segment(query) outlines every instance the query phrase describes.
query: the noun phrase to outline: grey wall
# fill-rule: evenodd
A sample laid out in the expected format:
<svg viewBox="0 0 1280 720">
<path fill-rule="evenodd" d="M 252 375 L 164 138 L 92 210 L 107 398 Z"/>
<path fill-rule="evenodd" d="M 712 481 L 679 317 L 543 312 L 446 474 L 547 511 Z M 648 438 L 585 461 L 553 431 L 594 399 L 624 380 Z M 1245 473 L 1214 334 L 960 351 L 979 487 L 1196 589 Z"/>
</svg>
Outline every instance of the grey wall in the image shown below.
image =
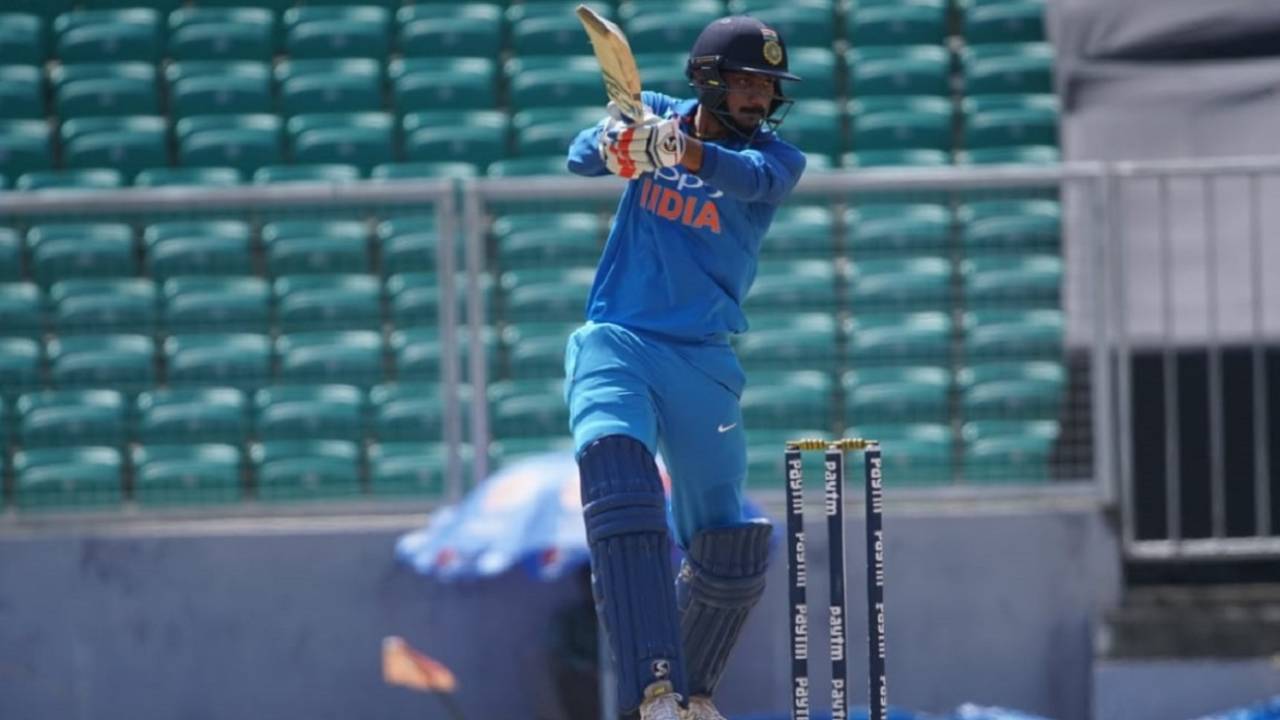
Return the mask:
<svg viewBox="0 0 1280 720">
<path fill-rule="evenodd" d="M 438 717 L 431 699 L 381 685 L 377 653 L 382 636 L 398 633 L 453 668 L 461 680 L 461 704 L 470 718 L 558 718 L 542 644 L 547 616 L 571 593 L 571 585 L 540 585 L 516 575 L 490 582 L 440 586 L 394 565 L 392 542 L 419 517 L 364 520 L 209 523 L 148 527 L 130 523 L 71 532 L 0 532 L 0 718 L 50 717 L 102 720 L 213 720 Z M 1114 542 L 1097 510 L 1009 507 L 984 511 L 927 504 L 890 511 L 888 518 L 889 686 L 893 704 L 910 709 L 947 712 L 963 701 L 1008 705 L 1062 720 L 1083 719 L 1090 710 L 1091 634 L 1100 610 L 1115 603 L 1119 585 Z M 785 567 L 776 562 L 767 594 L 725 679 L 723 706 L 731 713 L 784 711 L 788 684 Z M 860 523 L 850 523 L 850 574 L 853 652 L 852 682 L 858 702 L 866 702 Z M 811 549 L 811 606 L 825 606 L 825 549 L 816 541 Z M 825 686 L 824 662 L 813 661 L 814 681 Z"/>
<path fill-rule="evenodd" d="M 1095 720 L 1173 720 L 1205 716 L 1255 704 L 1280 694 L 1280 667 L 1271 659 L 1241 660 L 1106 660 L 1099 663 L 1095 672 Z"/>
</svg>

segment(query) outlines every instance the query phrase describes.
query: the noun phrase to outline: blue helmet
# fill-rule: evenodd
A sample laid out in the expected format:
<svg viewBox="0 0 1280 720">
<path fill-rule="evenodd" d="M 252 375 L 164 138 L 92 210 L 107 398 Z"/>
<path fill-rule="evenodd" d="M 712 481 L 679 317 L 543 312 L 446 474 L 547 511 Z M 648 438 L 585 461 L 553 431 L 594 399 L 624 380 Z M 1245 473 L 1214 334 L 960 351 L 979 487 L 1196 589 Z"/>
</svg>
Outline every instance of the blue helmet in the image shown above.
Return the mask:
<svg viewBox="0 0 1280 720">
<path fill-rule="evenodd" d="M 724 124 L 749 140 L 758 128 L 741 128 L 733 121 L 726 108 L 727 88 L 723 79 L 723 72 L 740 72 L 774 78 L 774 97 L 764 122 L 775 128 L 782 121 L 779 110 L 790 107 L 793 101 L 785 96 L 781 89 L 781 80 L 796 81 L 801 79 L 788 71 L 788 52 L 779 33 L 758 19 L 750 16 L 730 16 L 712 21 L 699 35 L 692 48 L 686 67 L 686 73 L 701 105 L 711 112 Z"/>
</svg>

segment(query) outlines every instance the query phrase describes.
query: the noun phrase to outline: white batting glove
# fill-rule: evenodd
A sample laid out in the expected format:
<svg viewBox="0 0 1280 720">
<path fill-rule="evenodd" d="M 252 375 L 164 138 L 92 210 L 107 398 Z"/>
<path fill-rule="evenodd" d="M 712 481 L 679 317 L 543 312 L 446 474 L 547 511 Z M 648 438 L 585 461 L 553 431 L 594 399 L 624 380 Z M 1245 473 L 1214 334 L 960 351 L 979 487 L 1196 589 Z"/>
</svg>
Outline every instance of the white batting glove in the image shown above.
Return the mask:
<svg viewBox="0 0 1280 720">
<path fill-rule="evenodd" d="M 637 127 L 619 120 L 609 119 L 601 131 L 597 148 L 609 172 L 627 179 L 634 179 L 647 172 L 653 172 L 656 168 L 642 153 L 638 158 L 634 157 L 630 149 Z"/>
<path fill-rule="evenodd" d="M 652 120 L 657 120 L 657 117 L 647 105 L 643 107 L 644 117 L 638 120 L 632 118 L 625 114 L 615 101 L 609 101 L 606 107 L 608 115 L 614 120 L 621 123 L 629 125 L 643 123 Z"/>
<path fill-rule="evenodd" d="M 627 142 L 619 147 L 619 152 L 625 152 L 636 165 L 647 165 L 653 168 L 673 167 L 681 162 L 685 153 L 686 137 L 679 127 L 679 120 L 675 118 L 660 120 L 655 118 L 634 126 Z"/>
</svg>

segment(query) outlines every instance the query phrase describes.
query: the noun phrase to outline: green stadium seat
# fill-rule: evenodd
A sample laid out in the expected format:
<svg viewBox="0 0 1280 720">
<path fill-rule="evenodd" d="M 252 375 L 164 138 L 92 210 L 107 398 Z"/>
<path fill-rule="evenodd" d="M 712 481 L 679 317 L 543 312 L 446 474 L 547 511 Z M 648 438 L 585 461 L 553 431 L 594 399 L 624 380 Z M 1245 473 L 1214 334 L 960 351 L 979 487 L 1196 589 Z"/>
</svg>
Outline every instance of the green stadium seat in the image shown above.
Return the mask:
<svg viewBox="0 0 1280 720">
<path fill-rule="evenodd" d="M 875 150 L 930 149 L 948 151 L 952 146 L 952 123 L 953 113 L 951 105 L 946 99 L 925 96 L 916 98 L 896 109 L 879 109 L 862 112 L 852 110 L 852 146 L 859 151 Z"/>
<path fill-rule="evenodd" d="M 947 33 L 947 4 L 941 0 L 911 0 L 903 3 L 874 3 L 856 7 L 848 15 L 848 25 L 847 32 L 852 46 L 859 47 L 878 45 L 944 45 Z"/>
<path fill-rule="evenodd" d="M 1060 151 L 1056 146 L 1042 145 L 1028 145 L 1022 146 L 979 148 L 956 153 L 957 164 L 992 165 L 1014 164 L 1019 165 L 1051 165 L 1059 163 L 1061 159 Z"/>
<path fill-rule="evenodd" d="M 707 23 L 725 14 L 724 3 L 719 0 L 623 0 L 618 5 L 618 19 L 625 29 L 635 19 L 643 17 L 668 17 L 676 15 L 695 15 L 700 17 Z"/>
<path fill-rule="evenodd" d="M 509 129 L 507 113 L 491 110 L 471 111 L 439 111 L 407 113 L 404 117 L 405 157 L 415 161 L 442 160 L 448 162 L 465 162 L 474 167 L 483 167 L 507 155 Z"/>
<path fill-rule="evenodd" d="M 296 115 L 287 124 L 294 162 L 307 164 L 346 163 L 354 165 L 367 173 L 374 165 L 391 161 L 395 155 L 395 123 L 391 114 L 380 112 L 362 112 L 358 113 L 328 113 Z"/>
<path fill-rule="evenodd" d="M 276 116 L 263 114 L 249 115 L 216 115 L 185 118 L 177 123 L 179 163 L 191 167 L 228 167 L 246 175 L 254 174 L 258 169 L 281 162 L 285 158 L 279 120 Z"/>
<path fill-rule="evenodd" d="M 378 224 L 375 234 L 380 248 L 384 275 L 396 272 L 427 272 L 435 269 L 439 242 L 435 216 L 431 214 L 421 214 L 386 218 Z"/>
<path fill-rule="evenodd" d="M 1060 103 L 1058 97 L 1050 93 L 1031 93 L 1029 94 L 995 94 L 973 95 L 965 97 L 961 104 L 964 115 L 969 116 L 995 111 L 1014 110 L 1031 110 L 1037 112 L 1060 114 Z"/>
<path fill-rule="evenodd" d="M 164 34 L 159 13 L 154 8 L 134 7 L 126 9 L 111 9 L 75 11 L 58 16 L 53 25 L 56 41 L 56 54 L 61 62 L 74 63 L 136 61 L 156 63 L 164 53 Z"/>
<path fill-rule="evenodd" d="M 948 425 L 937 423 L 885 423 L 875 422 L 846 428 L 846 436 L 880 440 L 885 448 L 882 465 L 884 481 L 888 488 L 922 486 L 934 486 L 950 482 L 954 472 L 952 431 Z"/>
<path fill-rule="evenodd" d="M 43 64 L 47 58 L 47 48 L 45 44 L 45 23 L 41 16 L 17 12 L 0 12 L 0 63 L 24 64 L 33 66 Z M 6 3 L 6 10 L 11 9 L 12 3 Z"/>
<path fill-rule="evenodd" d="M 236 60 L 199 61 L 190 60 L 171 64 L 166 72 L 169 85 L 170 111 L 177 118 L 208 115 L 241 115 L 273 112 L 274 105 L 270 64 L 263 62 Z"/>
<path fill-rule="evenodd" d="M 782 137 L 805 152 L 827 156 L 829 158 L 838 158 L 845 150 L 842 113 L 838 104 L 833 100 L 814 100 L 805 101 L 802 110 L 788 114 L 781 128 Z"/>
<path fill-rule="evenodd" d="M 382 381 L 383 345 L 381 332 L 369 330 L 348 330 L 344 331 L 313 331 L 292 333 L 279 336 L 276 343 L 280 361 L 281 379 L 291 382 L 340 382 L 367 386 Z"/>
<path fill-rule="evenodd" d="M 923 95 L 950 96 L 950 54 L 942 45 L 912 45 L 908 46 L 876 46 L 856 47 L 847 54 L 853 96 L 892 95 Z"/>
<path fill-rule="evenodd" d="M 41 67 L 34 65 L 0 64 L 0 119 L 43 119 L 46 113 L 43 74 Z M 11 123 L 0 124 L 0 138 L 11 133 Z M 4 48 L 0 46 L 0 62 L 14 62 L 4 55 Z M 41 135 L 48 136 L 47 126 Z M 3 43 L 3 35 L 0 35 L 0 43 Z M 4 22 L 0 15 L 0 23 Z"/>
<path fill-rule="evenodd" d="M 998 310 L 973 311 L 966 313 L 964 319 L 965 336 L 964 347 L 966 357 L 974 359 L 1049 357 L 1062 357 L 1064 330 L 1064 313 L 1057 309 L 1033 310 Z"/>
<path fill-rule="evenodd" d="M 948 151 L 914 148 L 895 150 L 870 150 L 846 153 L 842 158 L 842 165 L 847 168 L 914 167 L 944 167 L 952 164 L 951 155 Z"/>
<path fill-rule="evenodd" d="M 17 177 L 25 173 L 50 169 L 53 165 L 53 147 L 50 141 L 49 127 L 44 120 L 19 120 L 0 120 L 0 170 Z"/>
<path fill-rule="evenodd" d="M 1055 249 L 1060 245 L 1061 227 L 1061 208 L 1059 202 L 1052 200 L 989 200 L 969 202 L 959 208 L 960 242 L 967 252 L 990 250 L 1034 250 Z"/>
<path fill-rule="evenodd" d="M 439 380 L 441 372 L 442 351 L 438 327 L 407 327 L 391 333 L 390 343 L 398 376 L 401 380 Z M 498 343 L 492 327 L 485 326 L 482 330 L 481 339 L 484 347 L 485 361 L 490 373 L 497 363 Z M 460 344 L 459 369 L 460 377 L 465 380 L 470 377 L 469 358 L 470 336 L 465 327 L 458 326 L 458 340 Z"/>
<path fill-rule="evenodd" d="M 48 342 L 53 383 L 65 386 L 90 384 L 132 388 L 153 383 L 156 373 L 154 340 L 145 334 L 116 334 L 61 336 Z"/>
<path fill-rule="evenodd" d="M 832 380 L 830 374 L 809 370 L 793 371 L 754 372 L 740 398 L 744 429 L 787 429 L 801 427 L 830 427 L 832 416 L 831 407 L 834 396 Z"/>
<path fill-rule="evenodd" d="M 505 67 L 512 106 L 518 110 L 543 107 L 595 106 L 600 114 L 603 104 L 607 101 L 598 63 L 593 55 L 573 55 L 569 56 L 518 58 L 508 61 Z M 577 17 L 569 17 L 577 25 Z M 583 34 L 579 24 L 578 33 Z M 596 120 L 602 116 L 597 113 Z"/>
<path fill-rule="evenodd" d="M 200 220 L 196 221 L 173 221 L 150 224 L 144 232 L 143 239 L 149 272 L 160 280 L 183 275 L 248 275 L 253 273 L 251 231 L 249 224 L 238 220 Z"/>
<path fill-rule="evenodd" d="M 137 0 L 88 0 L 77 4 L 93 7 L 91 9 L 125 9 L 143 6 L 154 9 L 166 16 L 183 5 L 186 0 L 149 0 L 145 3 L 141 3 Z"/>
<path fill-rule="evenodd" d="M 503 344 L 508 348 L 507 354 L 510 377 L 516 380 L 563 377 L 565 372 L 565 349 L 568 337 L 581 323 L 532 322 L 508 326 L 503 333 Z"/>
<path fill-rule="evenodd" d="M 217 8 L 197 7 L 177 9 L 169 15 L 169 56 L 175 61 L 213 59 L 222 60 L 249 60 L 269 62 L 275 53 L 275 17 L 269 9 L 257 7 Z"/>
<path fill-rule="evenodd" d="M 393 324 L 399 327 L 433 325 L 437 324 L 440 293 L 437 277 L 433 272 L 398 272 L 387 277 L 386 292 L 390 300 L 391 317 Z M 464 297 L 463 276 L 459 273 L 455 285 L 460 306 Z"/>
<path fill-rule="evenodd" d="M 1040 2 L 1011 0 L 1007 2 L 978 5 L 967 10 L 963 16 L 963 34 L 966 43 L 970 45 L 993 43 L 1039 42 L 1045 41 L 1044 16 L 1044 4 Z"/>
<path fill-rule="evenodd" d="M 918 253 L 943 250 L 949 246 L 953 224 L 951 210 L 946 205 L 930 203 L 899 203 L 878 202 L 858 204 L 845 213 L 846 241 L 854 257 L 881 255 L 910 255 Z"/>
<path fill-rule="evenodd" d="M 843 377 L 845 403 L 844 418 L 846 425 L 866 425 L 872 423 L 905 422 L 945 422 L 949 420 L 952 377 L 949 369 L 935 366 L 903 366 L 853 370 Z"/>
<path fill-rule="evenodd" d="M 394 59 L 388 67 L 395 107 L 401 114 L 418 111 L 441 112 L 495 108 L 498 104 L 496 64 L 488 58 L 472 57 L 442 58 L 436 57 Z"/>
<path fill-rule="evenodd" d="M 78 277 L 116 277 L 136 274 L 138 269 L 132 229 L 123 224 L 105 223 L 87 224 L 63 223 L 32 226 L 26 237 L 31 254 L 33 275 L 41 283 L 46 285 L 62 279 Z"/>
<path fill-rule="evenodd" d="M 1061 434 L 1061 424 L 1055 420 L 989 420 L 966 423 L 962 431 L 964 442 L 964 468 L 966 480 L 973 482 L 1044 481 L 1050 478 L 1049 468 L 1052 454 Z"/>
<path fill-rule="evenodd" d="M 57 113 L 65 119 L 92 116 L 145 115 L 159 114 L 161 110 L 154 66 L 144 63 L 131 62 L 115 64 L 94 64 L 63 65 L 53 71 Z"/>
<path fill-rule="evenodd" d="M 837 38 L 838 33 L 836 24 L 834 7 L 829 4 L 821 5 L 789 2 L 773 4 L 759 9 L 752 14 L 776 30 L 787 43 L 788 50 L 804 48 L 817 48 L 830 49 Z M 799 76 L 808 79 L 803 74 Z"/>
<path fill-rule="evenodd" d="M 25 394 L 19 397 L 15 405 L 19 441 L 25 447 L 39 447 L 81 445 L 121 446 L 126 440 L 126 408 L 124 396 L 119 391 L 107 389 L 88 390 L 51 390 Z"/>
<path fill-rule="evenodd" d="M 1052 71 L 1054 58 L 1052 46 L 1048 43 L 997 43 L 997 44 L 969 46 L 963 56 L 963 74 L 966 95 L 1053 93 Z"/>
<path fill-rule="evenodd" d="M 953 322 L 949 313 L 937 311 L 903 313 L 855 314 L 845 330 L 849 338 L 848 353 L 851 366 L 858 368 L 879 364 L 913 362 L 940 364 L 949 361 L 952 347 Z"/>
<path fill-rule="evenodd" d="M 749 316 L 753 310 L 783 310 L 787 311 L 814 310 L 829 312 L 840 308 L 841 302 L 838 290 L 838 270 L 830 260 L 797 260 L 793 261 L 772 261 L 760 263 L 757 276 L 745 303 Z"/>
<path fill-rule="evenodd" d="M 300 165 L 269 165 L 259 168 L 253 175 L 253 183 L 258 184 L 307 183 L 342 183 L 360 180 L 360 169 L 354 165 L 330 163 L 332 164 Z"/>
<path fill-rule="evenodd" d="M 780 487 L 784 474 L 784 448 L 787 441 L 804 438 L 818 438 L 827 437 L 831 434 L 830 427 L 819 426 L 799 429 L 780 429 L 746 430 L 747 452 L 747 485 L 751 487 L 771 490 Z"/>
<path fill-rule="evenodd" d="M 447 461 L 447 451 L 444 445 L 416 442 L 386 442 L 373 444 L 369 448 L 370 491 L 376 496 L 424 495 L 432 496 L 442 496 L 444 492 L 445 473 Z"/>
<path fill-rule="evenodd" d="M 506 271 L 502 277 L 502 286 L 506 299 L 505 307 L 508 319 L 514 321 L 530 321 L 534 320 L 571 322 L 583 318 L 587 296 L 595 278 L 595 267 L 583 267 L 566 268 L 535 268 Z"/>
<path fill-rule="evenodd" d="M 132 454 L 135 499 L 144 506 L 179 504 L 199 504 L 236 502 L 242 499 L 243 491 L 241 483 L 241 450 L 235 445 L 203 442 L 198 444 L 176 445 L 148 445 L 133 448 Z"/>
<path fill-rule="evenodd" d="M 477 166 L 471 163 L 443 161 L 439 162 L 419 162 L 385 163 L 374 167 L 370 174 L 372 180 L 382 182 L 406 180 L 477 177 L 479 173 Z"/>
<path fill-rule="evenodd" d="M 350 440 L 325 440 L 281 440 L 262 442 L 251 447 L 250 455 L 256 478 L 256 491 L 259 499 L 269 501 L 283 501 L 356 496 L 360 491 L 360 447 Z"/>
<path fill-rule="evenodd" d="M 966 146 L 971 149 L 993 147 L 1036 145 L 1052 146 L 1058 144 L 1058 111 L 1054 108 L 1030 106 L 987 110 L 967 114 L 964 135 Z"/>
<path fill-rule="evenodd" d="M 72 10 L 74 0 L 6 0 L 5 5 L 6 9 L 16 13 L 33 15 L 46 21 L 50 22 L 58 15 Z"/>
<path fill-rule="evenodd" d="M 1009 306 L 1013 303 L 1029 308 L 1039 306 L 1058 307 L 1063 275 L 1063 262 L 1059 256 L 1044 254 L 1006 256 L 998 255 L 974 257 L 962 262 L 961 272 L 965 302 L 972 304 Z"/>
<path fill-rule="evenodd" d="M 97 168 L 86 170 L 55 170 L 27 172 L 19 176 L 15 184 L 15 189 L 21 191 L 58 190 L 65 189 L 89 190 L 118 188 L 124 186 L 124 180 L 120 172 L 107 168 Z"/>
<path fill-rule="evenodd" d="M 15 335 L 33 337 L 42 333 L 42 301 L 39 289 L 34 283 L 24 282 L 0 282 L 0 336 Z"/>
<path fill-rule="evenodd" d="M 297 4 L 295 0 L 257 0 L 253 6 L 264 8 L 272 11 L 274 15 L 278 16 L 288 9 L 292 8 Z M 218 7 L 241 7 L 245 5 L 245 0 L 199 0 L 199 6 L 211 8 Z M 311 4 L 322 4 L 315 0 L 311 0 Z"/>
<path fill-rule="evenodd" d="M 54 326 L 57 332 L 65 334 L 83 332 L 130 332 L 153 333 L 156 325 L 158 296 L 155 284 L 150 279 L 136 278 L 115 278 L 111 279 L 75 279 L 56 282 L 50 287 L 49 299 L 53 307 Z"/>
<path fill-rule="evenodd" d="M 572 142 L 583 129 L 596 125 L 606 115 L 598 103 L 592 106 L 576 107 L 543 107 L 521 110 L 512 117 L 516 154 L 534 156 L 565 153 Z"/>
<path fill-rule="evenodd" d="M 486 170 L 486 175 L 492 177 L 567 176 L 568 172 L 564 153 L 553 155 L 507 158 L 490 163 Z"/>
<path fill-rule="evenodd" d="M 372 435 L 381 442 L 396 441 L 432 442 L 441 439 L 443 423 L 443 402 L 438 384 L 426 382 L 399 382 L 375 386 L 370 390 L 369 397 L 372 419 Z"/>
<path fill-rule="evenodd" d="M 159 116 L 130 116 L 114 118 L 83 118 L 79 120 L 68 120 L 63 127 L 64 136 L 63 157 L 66 166 L 73 168 L 111 167 L 130 177 L 147 168 L 170 165 L 168 146 L 168 128 L 166 118 Z M 114 127 L 104 124 L 70 138 L 65 138 L 66 126 L 91 121 L 110 121 Z"/>
<path fill-rule="evenodd" d="M 171 388 L 151 390 L 140 393 L 136 401 L 138 440 L 144 444 L 180 443 L 224 443 L 241 445 L 249 436 L 251 411 L 242 390 L 229 387 L 201 388 L 175 389 Z"/>
<path fill-rule="evenodd" d="M 265 440 L 310 439 L 351 439 L 361 437 L 364 427 L 364 392 L 355 386 L 338 384 L 320 385 L 275 385 L 259 389 L 254 396 L 257 435 Z"/>
<path fill-rule="evenodd" d="M 855 313 L 913 309 L 926 310 L 950 308 L 952 299 L 952 263 L 948 258 L 936 255 L 879 258 L 855 261 L 851 268 L 850 304 Z"/>
<path fill-rule="evenodd" d="M 503 439 L 518 437 L 547 437 L 567 434 L 569 426 L 569 412 L 563 396 L 562 382 L 558 380 L 535 380 L 513 383 L 505 390 L 499 387 L 497 396 L 491 395 L 490 399 L 493 406 L 491 417 L 494 437 Z"/>
<path fill-rule="evenodd" d="M 356 220 L 281 220 L 265 224 L 262 229 L 262 241 L 267 251 L 268 263 L 273 275 L 312 273 L 330 273 L 342 271 L 362 272 L 368 270 L 369 262 L 367 258 L 368 228 L 363 222 Z M 318 253 L 315 257 L 306 256 L 306 252 L 313 247 Z M 336 253 L 337 257 L 330 258 L 328 253 Z"/>
<path fill-rule="evenodd" d="M 779 209 L 775 215 L 767 236 L 761 244 L 759 251 L 760 257 L 768 262 L 786 259 L 817 258 L 832 258 L 836 255 L 834 217 L 831 210 L 824 206 L 809 206 L 789 204 Z"/>
<path fill-rule="evenodd" d="M 398 41 L 400 52 L 406 57 L 453 57 L 466 56 L 488 58 L 498 57 L 502 49 L 502 9 L 498 4 L 467 3 L 458 5 L 440 5 L 420 4 L 403 7 L 397 11 Z"/>
<path fill-rule="evenodd" d="M 382 85 L 383 64 L 373 58 L 353 58 L 349 59 L 306 59 L 283 61 L 276 66 L 276 75 L 279 85 L 280 109 L 287 115 L 315 112 L 352 112 L 379 111 L 383 108 Z"/>
<path fill-rule="evenodd" d="M 372 58 L 385 61 L 390 50 L 391 38 L 391 15 L 387 8 L 367 5 L 337 5 L 333 6 L 302 6 L 287 10 L 282 17 L 285 34 L 285 49 L 293 58 Z"/>
<path fill-rule="evenodd" d="M 275 279 L 274 288 L 279 322 L 284 332 L 306 330 L 378 327 L 381 321 L 381 284 L 376 276 L 365 274 L 318 275 L 287 275 Z"/>
<path fill-rule="evenodd" d="M 530 18 L 571 16 L 579 3 L 575 0 L 528 0 L 517 4 L 509 2 L 505 14 L 507 22 L 511 24 Z M 603 17 L 613 20 L 615 16 L 613 3 L 593 0 L 586 4 Z"/>
<path fill-rule="evenodd" d="M 22 260 L 23 244 L 18 234 L 10 228 L 0 228 L 0 282 L 19 281 L 23 276 L 23 264 Z M 0 332 L 4 331 L 6 323 L 0 320 Z M 0 311 L 0 317 L 3 317 L 3 311 Z"/>
<path fill-rule="evenodd" d="M 828 47 L 793 47 L 788 45 L 788 65 L 791 72 L 802 78 L 802 82 L 786 83 L 783 89 L 786 95 L 800 100 L 833 99 L 845 94 L 841 75 L 843 70 L 837 67 L 838 56 Z M 689 95 L 688 80 L 684 78 L 684 64 L 675 64 L 679 75 L 681 92 L 675 94 L 682 97 Z M 790 42 L 790 36 L 783 30 L 783 36 Z M 643 74 L 648 88 L 648 77 Z M 801 108 L 807 108 L 807 101 Z"/>
<path fill-rule="evenodd" d="M 178 385 L 194 385 L 249 387 L 264 384 L 271 377 L 271 338 L 265 334 L 245 333 L 202 333 L 169 336 L 163 344 L 169 382 Z"/>
<path fill-rule="evenodd" d="M 515 19 L 510 25 L 510 46 L 514 54 L 519 57 L 538 55 L 575 55 L 583 53 L 585 48 L 589 48 L 589 42 L 577 17 L 570 12 Z"/>
<path fill-rule="evenodd" d="M 497 260 L 503 269 L 514 269 L 553 266 L 583 266 L 599 260 L 606 228 L 598 216 L 583 212 L 565 213 L 518 213 L 499 216 L 494 222 L 492 229 L 498 251 Z"/>
<path fill-rule="evenodd" d="M 117 505 L 123 498 L 122 458 L 120 451 L 113 447 L 90 446 L 80 447 L 25 449 L 14 453 L 13 463 L 15 478 L 14 496 L 17 507 L 27 509 L 52 507 Z"/>
<path fill-rule="evenodd" d="M 1044 361 L 994 361 L 964 367 L 958 372 L 957 379 L 960 390 L 960 406 L 963 418 L 967 420 L 994 419 L 1030 419 L 1057 418 L 1062 407 L 1065 388 L 1065 370 L 1060 362 Z"/>
<path fill-rule="evenodd" d="M 574 451 L 574 442 L 571 436 L 566 433 L 548 437 L 515 437 L 491 441 L 489 448 L 489 466 L 491 470 L 509 465 L 520 459 L 551 452 L 564 453 Z"/>
<path fill-rule="evenodd" d="M 13 393 L 32 388 L 39 384 L 41 379 L 41 362 L 42 356 L 40 343 L 33 339 L 24 337 L 8 337 L 0 336 L 0 394 Z"/>
<path fill-rule="evenodd" d="M 626 33 L 633 53 L 687 52 L 708 22 L 705 16 L 698 14 L 655 14 L 635 17 L 627 26 Z M 583 44 L 572 52 L 579 53 L 587 46 Z M 580 26 L 577 32 L 582 35 Z"/>
<path fill-rule="evenodd" d="M 736 338 L 734 345 L 742 365 L 749 373 L 758 370 L 810 369 L 831 372 L 837 371 L 841 363 L 841 346 L 840 329 L 833 315 L 826 313 L 786 313 L 767 315 L 757 312 L 752 315 L 750 331 Z"/>
<path fill-rule="evenodd" d="M 185 333 L 214 332 L 266 332 L 270 319 L 270 294 L 266 281 L 256 277 L 234 276 L 223 277 L 205 276 L 178 276 L 165 281 L 163 287 L 165 324 L 170 332 Z M 176 244 L 185 240 L 174 240 Z"/>
</svg>

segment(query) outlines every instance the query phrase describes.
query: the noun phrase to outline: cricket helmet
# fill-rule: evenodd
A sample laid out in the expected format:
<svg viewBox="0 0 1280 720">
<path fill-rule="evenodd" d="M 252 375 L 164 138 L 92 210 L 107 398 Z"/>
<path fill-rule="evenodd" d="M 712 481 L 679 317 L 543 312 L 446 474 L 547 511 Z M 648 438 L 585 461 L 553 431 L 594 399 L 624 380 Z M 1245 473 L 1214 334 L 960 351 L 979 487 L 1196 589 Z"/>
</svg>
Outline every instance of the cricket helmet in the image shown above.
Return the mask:
<svg viewBox="0 0 1280 720">
<path fill-rule="evenodd" d="M 757 128 L 745 129 L 738 126 L 729 115 L 725 104 L 728 92 L 723 76 L 724 72 L 738 72 L 774 78 L 774 98 L 763 122 L 775 127 L 782 121 L 778 111 L 790 106 L 793 101 L 783 94 L 779 80 L 797 81 L 802 79 L 788 71 L 788 55 L 784 41 L 778 32 L 758 19 L 750 16 L 730 16 L 712 21 L 700 34 L 692 47 L 686 68 L 686 75 L 696 92 L 699 102 L 725 124 L 739 133 L 753 135 Z"/>
</svg>

